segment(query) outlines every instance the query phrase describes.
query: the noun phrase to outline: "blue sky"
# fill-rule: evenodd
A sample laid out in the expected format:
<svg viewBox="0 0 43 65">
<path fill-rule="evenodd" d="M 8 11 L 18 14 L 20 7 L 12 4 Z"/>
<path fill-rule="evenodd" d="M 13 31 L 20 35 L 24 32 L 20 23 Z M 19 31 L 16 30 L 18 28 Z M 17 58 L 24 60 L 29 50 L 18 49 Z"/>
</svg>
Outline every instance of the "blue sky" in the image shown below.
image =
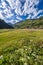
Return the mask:
<svg viewBox="0 0 43 65">
<path fill-rule="evenodd" d="M 43 0 L 41 0 L 38 6 L 38 8 L 43 10 Z"/>
<path fill-rule="evenodd" d="M 10 23 L 18 22 L 22 20 L 29 19 L 39 18 L 39 17 L 43 16 L 43 0 L 0 0 L 0 18 L 4 19 L 7 23 L 11 22 Z"/>
</svg>

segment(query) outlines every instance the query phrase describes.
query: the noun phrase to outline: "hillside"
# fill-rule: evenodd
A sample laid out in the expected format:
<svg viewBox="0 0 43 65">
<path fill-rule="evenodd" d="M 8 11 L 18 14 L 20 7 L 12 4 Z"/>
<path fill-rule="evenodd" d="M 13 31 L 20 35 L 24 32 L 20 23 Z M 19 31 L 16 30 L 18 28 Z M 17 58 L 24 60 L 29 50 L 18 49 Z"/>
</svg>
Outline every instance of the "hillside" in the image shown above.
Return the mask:
<svg viewBox="0 0 43 65">
<path fill-rule="evenodd" d="M 11 28 L 9 29 L 13 28 L 13 27 L 7 24 L 7 22 L 6 24 L 4 20 L 0 19 L 0 29 L 6 29 Z"/>
<path fill-rule="evenodd" d="M 20 28 L 24 29 L 25 28 L 29 28 L 27 29 L 32 28 L 38 29 L 37 28 L 41 29 L 42 28 L 43 30 L 43 17 L 42 17 L 38 19 L 27 20 L 20 22 L 16 23 L 14 26 L 14 28 L 18 28 L 16 29 Z"/>
</svg>

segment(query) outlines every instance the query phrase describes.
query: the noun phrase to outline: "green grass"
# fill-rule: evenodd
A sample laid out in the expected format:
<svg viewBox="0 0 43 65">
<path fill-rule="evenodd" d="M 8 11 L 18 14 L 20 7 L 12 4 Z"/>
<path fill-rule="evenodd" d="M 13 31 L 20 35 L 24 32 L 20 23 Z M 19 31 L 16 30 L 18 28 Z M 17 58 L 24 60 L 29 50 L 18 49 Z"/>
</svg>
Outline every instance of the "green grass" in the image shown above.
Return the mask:
<svg viewBox="0 0 43 65">
<path fill-rule="evenodd" d="M 43 29 L 43 17 L 42 17 L 38 19 L 34 19 L 30 20 L 29 18 L 29 20 L 25 20 L 17 23 L 15 25 L 14 23 L 14 28 L 17 29 L 23 29 L 27 28 L 28 29 L 33 29 L 31 28 L 36 29 Z"/>
<path fill-rule="evenodd" d="M 11 30 L 7 29 L 3 29 L 3 31 L 1 28 L 0 33 L 0 65 L 43 65 L 43 30 L 39 30 L 25 29 L 9 29 Z"/>
</svg>

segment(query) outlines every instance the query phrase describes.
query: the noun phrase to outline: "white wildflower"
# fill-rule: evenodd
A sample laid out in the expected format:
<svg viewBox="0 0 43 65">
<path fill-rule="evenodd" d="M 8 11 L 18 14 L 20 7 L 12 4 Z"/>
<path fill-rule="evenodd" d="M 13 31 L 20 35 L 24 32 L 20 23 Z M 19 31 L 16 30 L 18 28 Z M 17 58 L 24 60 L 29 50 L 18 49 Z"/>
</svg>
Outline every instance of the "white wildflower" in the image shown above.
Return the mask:
<svg viewBox="0 0 43 65">
<path fill-rule="evenodd" d="M 24 65 L 28 65 L 25 61 Z"/>
<path fill-rule="evenodd" d="M 1 60 L 3 57 L 3 55 L 1 55 L 0 58 Z"/>
</svg>

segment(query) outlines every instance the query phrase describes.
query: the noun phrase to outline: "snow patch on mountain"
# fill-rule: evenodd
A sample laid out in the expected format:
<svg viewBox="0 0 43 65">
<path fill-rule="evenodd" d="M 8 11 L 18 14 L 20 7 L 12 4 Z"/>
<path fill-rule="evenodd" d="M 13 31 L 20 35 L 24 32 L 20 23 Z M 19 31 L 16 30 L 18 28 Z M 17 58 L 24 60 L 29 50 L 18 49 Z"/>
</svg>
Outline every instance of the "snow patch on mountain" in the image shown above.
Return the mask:
<svg viewBox="0 0 43 65">
<path fill-rule="evenodd" d="M 41 13 L 43 14 L 43 10 L 38 10 L 38 7 L 37 7 L 41 1 L 42 0 L 0 0 L 0 18 L 1 18 L 7 21 L 13 22 L 13 21 L 17 22 L 25 19 L 32 19 L 40 17 L 41 16 L 40 12 Z M 39 16 L 39 14 L 40 14 L 40 15 Z M 43 16 L 43 15 L 42 14 L 42 16 Z"/>
</svg>

